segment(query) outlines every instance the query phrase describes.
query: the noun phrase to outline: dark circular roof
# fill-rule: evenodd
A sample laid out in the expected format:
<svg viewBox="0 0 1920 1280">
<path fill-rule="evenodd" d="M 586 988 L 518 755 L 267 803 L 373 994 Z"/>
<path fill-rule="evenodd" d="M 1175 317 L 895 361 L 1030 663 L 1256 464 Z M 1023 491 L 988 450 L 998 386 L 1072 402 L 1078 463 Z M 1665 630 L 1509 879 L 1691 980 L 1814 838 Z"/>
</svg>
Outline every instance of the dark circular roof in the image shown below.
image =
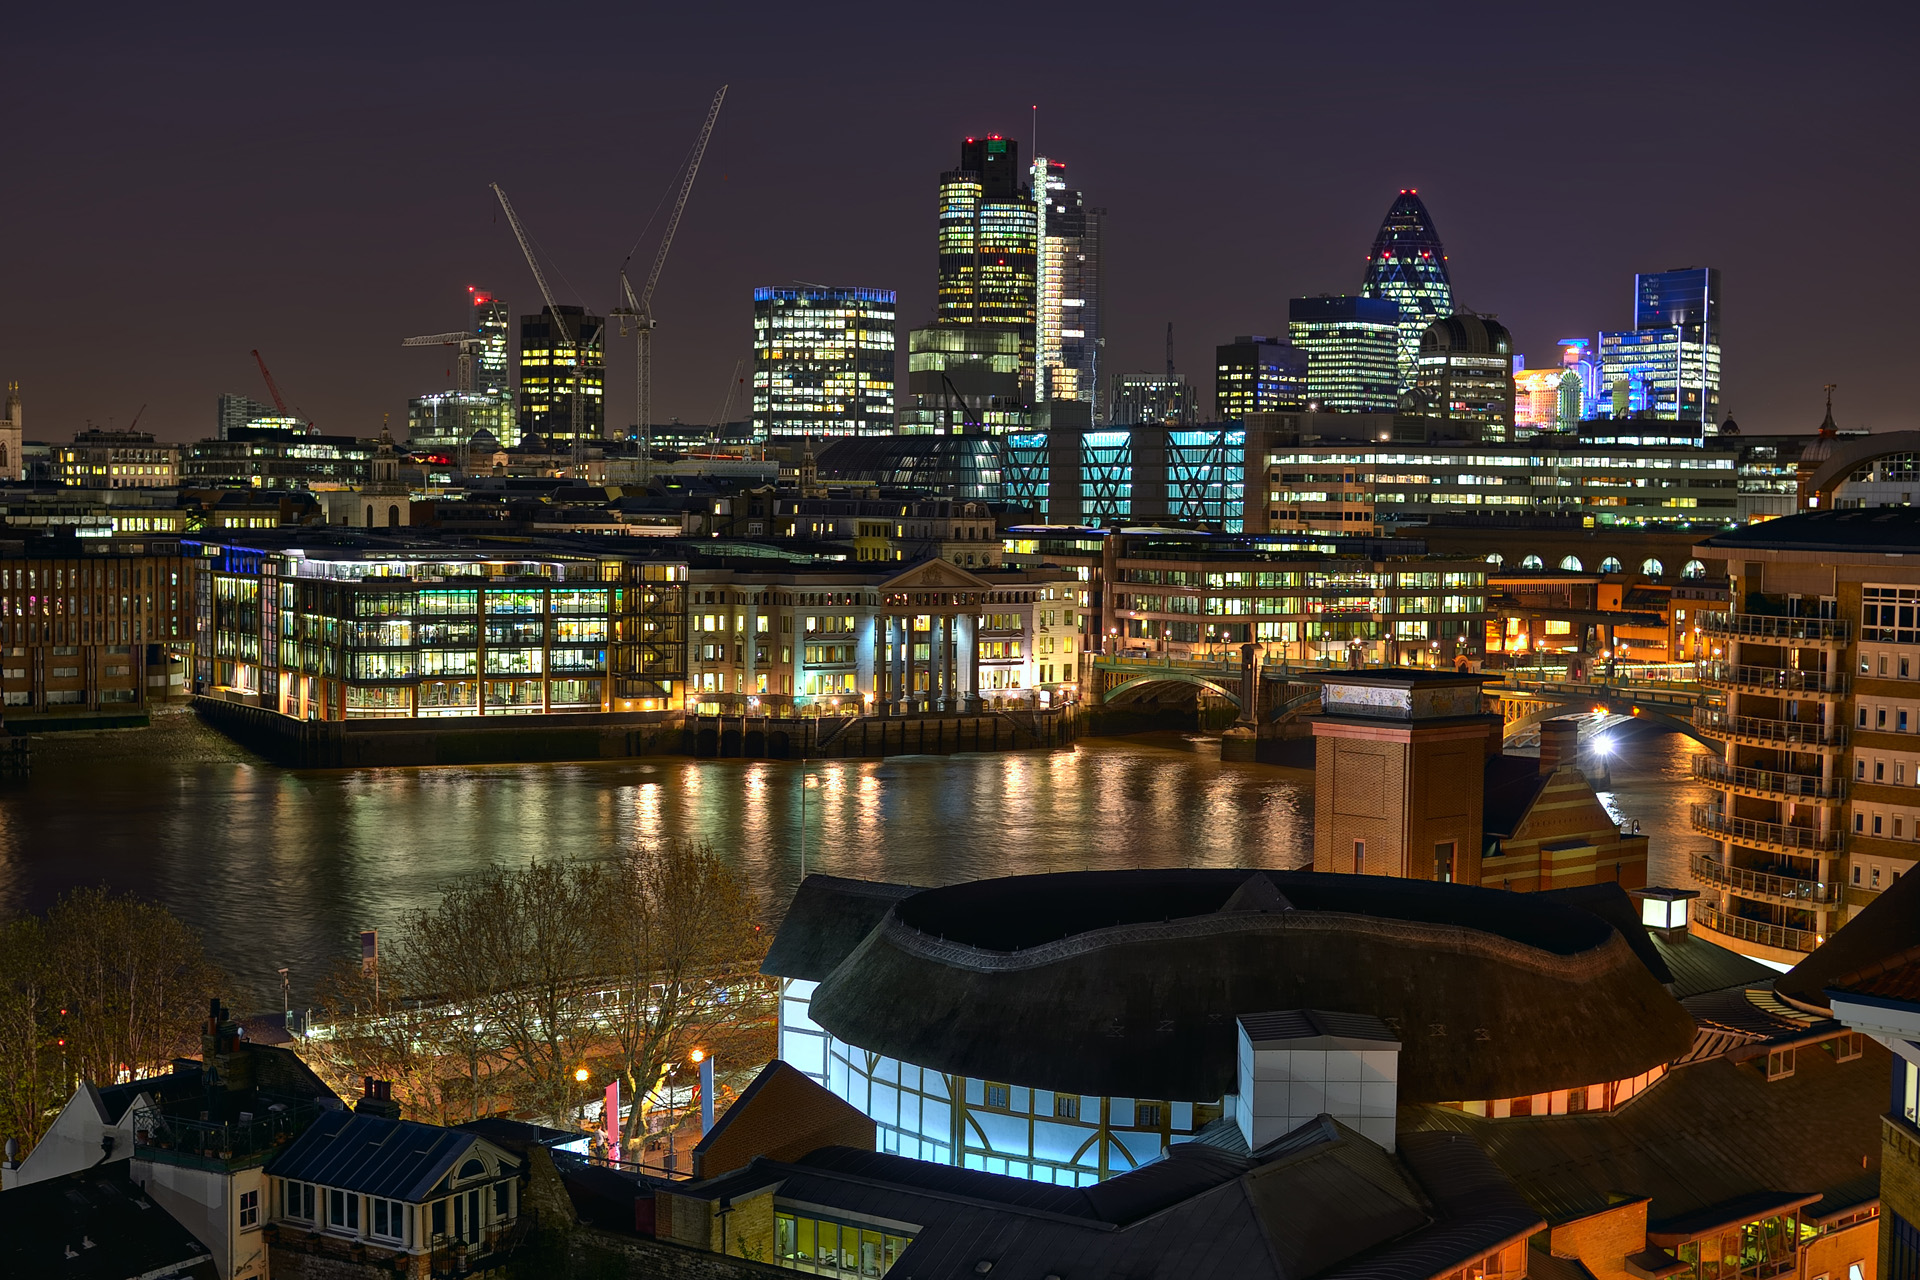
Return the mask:
<svg viewBox="0 0 1920 1280">
<path fill-rule="evenodd" d="M 1457 314 L 1436 319 L 1421 333 L 1420 350 L 1424 353 L 1453 352 L 1482 355 L 1506 355 L 1512 351 L 1511 334 L 1505 327 L 1491 318 L 1466 314 Z"/>
<path fill-rule="evenodd" d="M 1405 880 L 1292 872 L 1166 870 L 1011 877 L 885 897 L 851 892 L 848 882 L 808 883 L 797 898 L 766 967 L 783 976 L 818 979 L 811 1017 L 848 1044 L 942 1071 L 1038 1087 L 1126 1097 L 1212 1102 L 1235 1088 L 1237 1015 L 1301 1008 L 1370 1014 L 1384 1019 L 1401 1038 L 1400 1098 L 1408 1103 L 1498 1099 L 1631 1077 L 1679 1056 L 1691 1043 L 1694 1024 L 1611 924 L 1593 912 L 1543 896 Z M 814 932 L 861 940 L 849 951 L 809 946 L 798 940 Z"/>
</svg>

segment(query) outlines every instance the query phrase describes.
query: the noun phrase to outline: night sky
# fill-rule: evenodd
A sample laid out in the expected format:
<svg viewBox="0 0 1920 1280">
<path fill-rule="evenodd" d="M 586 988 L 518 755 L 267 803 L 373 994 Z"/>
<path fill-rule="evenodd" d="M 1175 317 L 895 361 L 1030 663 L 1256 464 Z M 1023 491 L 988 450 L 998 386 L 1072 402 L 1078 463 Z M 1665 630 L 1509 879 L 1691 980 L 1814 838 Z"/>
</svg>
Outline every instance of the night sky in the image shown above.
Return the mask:
<svg viewBox="0 0 1920 1280">
<path fill-rule="evenodd" d="M 1177 363 L 1212 401 L 1212 346 L 1241 332 L 1282 332 L 1289 295 L 1357 291 L 1376 225 L 1401 187 L 1419 188 L 1448 247 L 1457 305 L 1499 315 L 1533 366 L 1551 361 L 1555 339 L 1629 325 L 1633 272 L 1718 265 L 1725 282 L 1723 402 L 1748 431 L 1811 429 L 1830 381 L 1841 426 L 1910 427 L 1916 326 L 1916 27 L 1911 6 L 1643 5 L 784 5 L 140 6 L 43 6 L 0 27 L 0 379 L 22 383 L 29 439 L 62 439 L 87 423 L 124 425 L 145 402 L 143 428 L 180 441 L 210 434 L 218 393 L 266 396 L 248 351 L 261 348 L 287 396 L 326 432 L 376 433 L 386 412 L 401 433 L 407 396 L 449 385 L 446 355 L 398 347 L 401 336 L 461 327 L 470 284 L 537 311 L 537 292 L 486 184 L 499 180 L 542 247 L 560 301 L 611 306 L 617 269 L 669 185 L 716 87 L 732 87 L 656 301 L 655 420 L 711 421 L 750 342 L 751 288 L 800 281 L 898 289 L 901 335 L 931 317 L 935 183 L 968 133 L 1030 134 L 1029 104 L 1039 104 L 1041 145 L 1108 215 L 1107 370 L 1159 367 L 1169 319 Z M 609 422 L 631 420 L 631 346 L 613 348 Z"/>
</svg>

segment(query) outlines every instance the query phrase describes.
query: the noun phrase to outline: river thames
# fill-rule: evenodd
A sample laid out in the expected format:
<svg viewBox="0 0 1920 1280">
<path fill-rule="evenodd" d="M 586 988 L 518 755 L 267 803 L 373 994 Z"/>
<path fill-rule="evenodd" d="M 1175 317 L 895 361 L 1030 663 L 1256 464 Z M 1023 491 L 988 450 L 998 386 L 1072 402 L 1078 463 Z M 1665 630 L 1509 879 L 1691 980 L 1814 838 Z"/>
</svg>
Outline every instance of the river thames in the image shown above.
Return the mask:
<svg viewBox="0 0 1920 1280">
<path fill-rule="evenodd" d="M 228 973 L 235 1007 L 278 1007 L 280 966 L 289 967 L 296 1007 L 330 966 L 356 955 L 360 928 L 390 928 L 454 879 L 482 868 L 555 858 L 597 858 L 634 845 L 686 837 L 706 840 L 744 871 L 772 917 L 786 904 L 800 876 L 803 774 L 817 774 L 819 789 L 806 789 L 806 870 L 922 884 L 1064 869 L 1162 866 L 1294 868 L 1311 860 L 1312 773 L 1263 765 L 1221 764 L 1216 740 L 1177 734 L 1084 741 L 1070 750 L 807 763 L 656 758 L 605 763 L 293 772 L 260 762 L 183 714 L 144 732 L 38 738 L 34 777 L 0 791 L 0 911 L 41 910 L 70 887 L 97 884 L 161 901 L 201 931 L 213 959 Z M 1705 797 L 1689 771 L 1698 744 L 1675 734 L 1644 732 L 1618 739 L 1607 802 L 1650 835 L 1654 883 L 1685 884 L 1685 802 Z"/>
</svg>

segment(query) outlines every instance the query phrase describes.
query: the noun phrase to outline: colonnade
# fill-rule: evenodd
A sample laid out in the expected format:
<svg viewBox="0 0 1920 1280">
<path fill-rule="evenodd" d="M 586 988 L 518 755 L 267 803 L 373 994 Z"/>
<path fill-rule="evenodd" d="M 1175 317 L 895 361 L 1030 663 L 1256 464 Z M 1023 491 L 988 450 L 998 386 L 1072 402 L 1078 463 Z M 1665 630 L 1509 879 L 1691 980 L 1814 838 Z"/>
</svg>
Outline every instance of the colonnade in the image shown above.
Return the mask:
<svg viewBox="0 0 1920 1280">
<path fill-rule="evenodd" d="M 978 617 L 969 614 L 899 614 L 883 612 L 874 620 L 874 686 L 876 699 L 903 711 L 921 710 L 952 711 L 972 709 L 978 703 L 979 683 Z M 929 647 L 924 660 L 915 651 L 922 642 Z"/>
</svg>

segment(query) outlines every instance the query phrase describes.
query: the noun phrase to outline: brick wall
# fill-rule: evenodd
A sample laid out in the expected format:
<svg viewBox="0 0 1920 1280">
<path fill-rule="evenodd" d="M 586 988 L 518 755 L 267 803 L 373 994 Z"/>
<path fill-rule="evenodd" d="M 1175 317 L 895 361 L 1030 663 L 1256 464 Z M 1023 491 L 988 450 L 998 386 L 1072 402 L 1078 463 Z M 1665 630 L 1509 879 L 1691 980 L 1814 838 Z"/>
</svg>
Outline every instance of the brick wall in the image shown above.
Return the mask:
<svg viewBox="0 0 1920 1280">
<path fill-rule="evenodd" d="M 1625 1265 L 1625 1258 L 1646 1248 L 1647 1201 L 1640 1198 L 1550 1229 L 1550 1252 L 1557 1257 L 1578 1259 L 1600 1280 L 1633 1280 Z"/>
</svg>

